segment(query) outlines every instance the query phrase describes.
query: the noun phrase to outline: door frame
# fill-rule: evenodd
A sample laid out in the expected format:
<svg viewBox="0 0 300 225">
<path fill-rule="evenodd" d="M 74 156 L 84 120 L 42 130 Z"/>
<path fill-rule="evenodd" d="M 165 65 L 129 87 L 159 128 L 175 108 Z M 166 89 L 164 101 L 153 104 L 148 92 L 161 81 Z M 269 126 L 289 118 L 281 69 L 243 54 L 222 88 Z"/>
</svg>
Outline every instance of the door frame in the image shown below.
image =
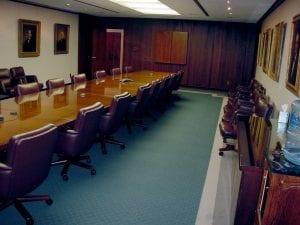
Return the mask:
<svg viewBox="0 0 300 225">
<path fill-rule="evenodd" d="M 122 74 L 123 70 L 123 59 L 124 43 L 124 29 L 113 29 L 107 28 L 106 31 L 106 33 L 119 33 L 121 34 L 120 55 L 120 60 L 119 64 L 121 72 Z"/>
</svg>

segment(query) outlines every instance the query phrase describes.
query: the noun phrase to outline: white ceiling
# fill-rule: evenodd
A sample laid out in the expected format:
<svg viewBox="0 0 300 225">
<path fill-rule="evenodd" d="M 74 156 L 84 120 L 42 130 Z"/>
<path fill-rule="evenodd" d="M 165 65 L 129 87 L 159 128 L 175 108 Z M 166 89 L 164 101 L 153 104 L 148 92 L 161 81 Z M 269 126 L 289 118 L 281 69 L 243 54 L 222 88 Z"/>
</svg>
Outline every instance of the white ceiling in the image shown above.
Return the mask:
<svg viewBox="0 0 300 225">
<path fill-rule="evenodd" d="M 206 16 L 195 3 L 194 0 L 159 0 L 164 3 L 181 14 L 180 16 L 169 16 L 145 15 L 138 12 L 111 2 L 107 0 L 18 0 L 20 1 L 62 10 L 78 13 L 82 13 L 97 16 L 120 17 L 147 18 L 157 18 L 180 19 L 198 20 L 221 21 L 237 22 L 256 23 L 271 6 L 277 0 L 231 0 L 232 10 L 232 15 L 228 14 L 226 0 L 197 0 L 207 12 L 210 16 Z M 70 6 L 65 5 L 69 2 Z"/>
</svg>

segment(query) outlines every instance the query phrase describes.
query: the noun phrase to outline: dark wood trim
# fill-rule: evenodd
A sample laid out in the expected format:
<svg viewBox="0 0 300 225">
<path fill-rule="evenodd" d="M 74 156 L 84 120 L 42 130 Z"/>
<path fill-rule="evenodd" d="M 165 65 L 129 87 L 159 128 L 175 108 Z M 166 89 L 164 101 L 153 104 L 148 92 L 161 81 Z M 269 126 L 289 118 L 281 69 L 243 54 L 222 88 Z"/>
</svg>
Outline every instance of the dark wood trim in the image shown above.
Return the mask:
<svg viewBox="0 0 300 225">
<path fill-rule="evenodd" d="M 94 4 L 88 3 L 84 1 L 77 0 L 73 0 L 73 1 L 84 4 L 90 6 L 101 9 L 107 11 L 119 14 L 119 12 L 112 10 L 102 7 L 98 6 Z"/>
<path fill-rule="evenodd" d="M 209 17 L 209 15 L 205 9 L 199 2 L 198 0 L 193 0 L 195 4 L 199 7 L 204 14 Z"/>
<path fill-rule="evenodd" d="M 273 4 L 266 12 L 258 21 L 257 24 L 262 24 L 262 23 L 265 19 L 266 18 L 281 5 L 285 0 L 276 0 Z"/>
</svg>

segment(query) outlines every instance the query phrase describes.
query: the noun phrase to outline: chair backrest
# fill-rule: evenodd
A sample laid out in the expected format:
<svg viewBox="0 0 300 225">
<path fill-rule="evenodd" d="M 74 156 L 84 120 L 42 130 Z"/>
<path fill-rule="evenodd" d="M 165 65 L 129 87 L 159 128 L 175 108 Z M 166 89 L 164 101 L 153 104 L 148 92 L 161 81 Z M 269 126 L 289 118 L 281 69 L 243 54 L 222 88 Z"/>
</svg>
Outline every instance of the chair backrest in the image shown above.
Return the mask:
<svg viewBox="0 0 300 225">
<path fill-rule="evenodd" d="M 65 86 L 64 80 L 60 78 L 56 78 L 58 79 L 50 79 L 46 81 L 46 85 L 47 89 L 51 89 L 60 88 Z"/>
<path fill-rule="evenodd" d="M 255 114 L 260 117 L 264 117 L 266 119 L 264 120 L 269 120 L 273 110 L 273 106 L 267 102 L 265 98 L 261 97 L 263 98 L 259 98 L 255 104 Z"/>
<path fill-rule="evenodd" d="M 26 84 L 27 82 L 27 81 L 24 70 L 22 66 L 17 66 L 19 67 L 14 67 L 10 69 L 10 71 L 14 84 Z"/>
<path fill-rule="evenodd" d="M 82 74 L 71 75 L 71 83 L 73 84 L 86 82 L 87 81 L 86 74 L 84 73 L 80 73 Z"/>
<path fill-rule="evenodd" d="M 4 94 L 10 94 L 11 90 L 13 90 L 13 86 L 11 78 L 10 71 L 6 68 L 1 68 L 0 71 L 0 95 L 1 93 Z"/>
<path fill-rule="evenodd" d="M 15 87 L 15 92 L 16 96 L 24 95 L 29 94 L 31 94 L 39 92 L 40 88 L 39 90 L 39 84 L 35 82 L 35 83 L 19 84 Z"/>
<path fill-rule="evenodd" d="M 143 85 L 138 88 L 138 92 L 137 93 L 135 102 L 136 102 L 135 110 L 137 111 L 139 110 L 143 110 L 148 103 L 148 101 L 150 97 L 150 92 L 152 85 L 148 83 L 144 85 Z"/>
<path fill-rule="evenodd" d="M 161 80 L 157 80 L 152 82 L 152 86 L 150 90 L 150 99 L 154 99 L 157 98 L 161 83 Z"/>
<path fill-rule="evenodd" d="M 13 136 L 10 140 L 8 145 L 7 154 L 4 163 L 7 167 L 6 169 L 0 169 L 0 199 L 6 198 L 11 199 L 24 196 L 26 194 L 32 191 L 44 181 L 48 175 L 52 159 L 52 155 L 57 138 L 57 129 L 54 125 L 50 124 L 41 128 L 21 134 Z"/>
<path fill-rule="evenodd" d="M 176 84 L 174 90 L 178 90 L 182 80 L 184 73 L 185 72 L 181 70 L 177 72 L 178 77 L 177 75 L 177 77 Z"/>
<path fill-rule="evenodd" d="M 114 96 L 110 107 L 108 112 L 104 115 L 102 117 L 100 121 L 100 132 L 106 133 L 107 134 L 111 134 L 117 131 L 118 129 L 122 124 L 124 117 L 128 110 L 129 104 L 131 99 L 131 95 L 127 92 L 124 92 L 123 94 L 117 95 Z"/>
<path fill-rule="evenodd" d="M 129 73 L 133 72 L 133 67 L 131 66 L 125 66 L 124 69 L 126 74 Z"/>
<path fill-rule="evenodd" d="M 83 154 L 89 150 L 94 143 L 96 136 L 100 120 L 101 115 L 105 113 L 104 106 L 98 102 L 94 104 L 85 108 L 81 108 L 77 115 L 75 122 L 74 129 L 72 130 L 68 130 L 61 140 L 65 143 L 61 143 L 60 139 L 61 137 L 58 138 L 58 142 L 62 151 L 63 151 L 65 155 L 75 157 L 73 156 L 78 156 Z"/>
<path fill-rule="evenodd" d="M 119 68 L 114 68 L 111 70 L 111 74 L 114 75 L 120 75 L 121 73 L 121 69 Z"/>
<path fill-rule="evenodd" d="M 99 70 L 95 72 L 94 77 L 96 79 L 101 79 L 107 76 L 107 74 L 105 70 Z"/>
</svg>

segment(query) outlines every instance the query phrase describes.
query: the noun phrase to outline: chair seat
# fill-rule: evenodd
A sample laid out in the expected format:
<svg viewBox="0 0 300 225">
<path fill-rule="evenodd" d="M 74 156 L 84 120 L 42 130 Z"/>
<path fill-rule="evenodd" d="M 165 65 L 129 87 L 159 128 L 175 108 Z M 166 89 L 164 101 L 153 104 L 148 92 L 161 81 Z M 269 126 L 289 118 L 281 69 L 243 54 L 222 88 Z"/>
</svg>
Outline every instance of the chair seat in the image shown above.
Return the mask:
<svg viewBox="0 0 300 225">
<path fill-rule="evenodd" d="M 234 126 L 229 123 L 225 122 L 221 122 L 219 125 L 220 132 L 222 137 L 225 139 L 229 138 L 236 139 L 237 137 L 236 130 Z"/>
</svg>

